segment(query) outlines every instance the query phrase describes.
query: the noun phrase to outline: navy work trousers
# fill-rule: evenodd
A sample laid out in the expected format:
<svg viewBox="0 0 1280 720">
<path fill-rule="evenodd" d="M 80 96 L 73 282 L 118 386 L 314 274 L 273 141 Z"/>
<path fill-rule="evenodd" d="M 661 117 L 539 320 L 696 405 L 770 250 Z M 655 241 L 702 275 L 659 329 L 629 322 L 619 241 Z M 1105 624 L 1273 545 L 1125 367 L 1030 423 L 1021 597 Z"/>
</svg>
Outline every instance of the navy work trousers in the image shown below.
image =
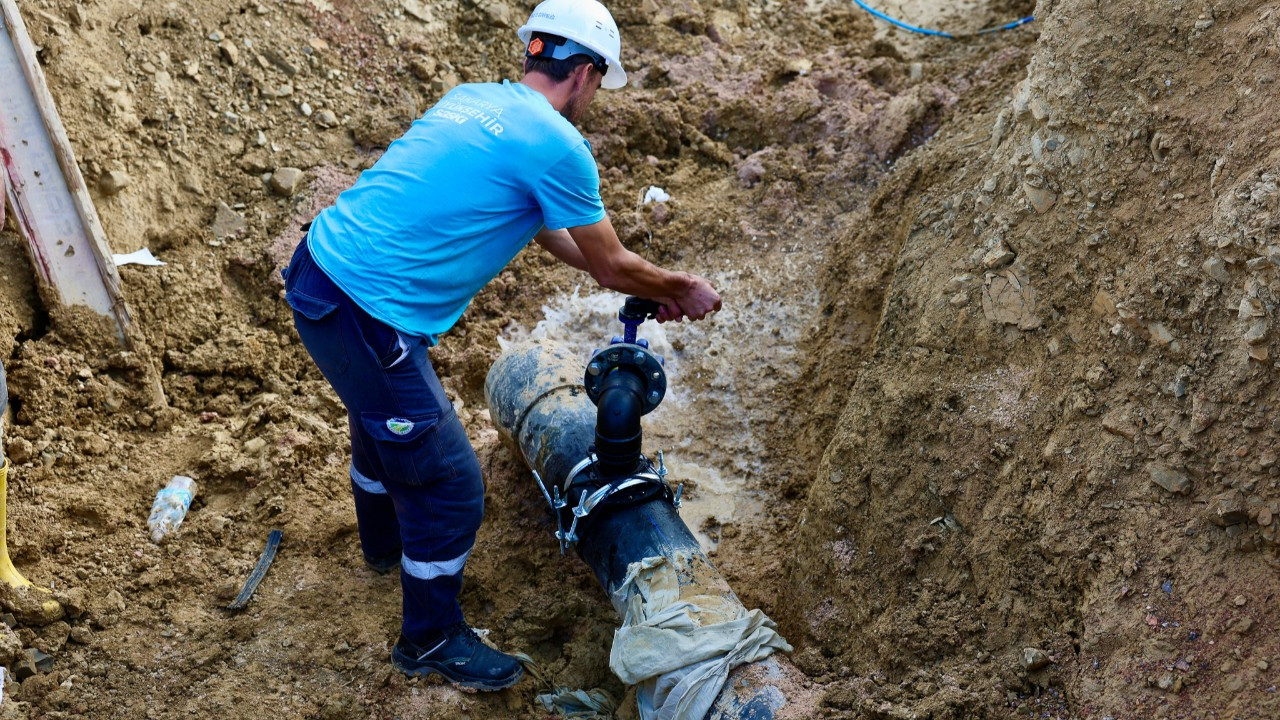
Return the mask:
<svg viewBox="0 0 1280 720">
<path fill-rule="evenodd" d="M 483 516 L 483 481 L 480 466 L 463 428 L 430 363 L 426 339 L 406 337 L 368 314 L 346 295 L 313 261 L 304 238 L 286 271 L 286 294 L 302 342 L 349 412 L 352 462 L 350 472 L 362 551 L 370 561 L 386 561 L 400 555 L 403 598 L 402 635 L 419 644 L 439 629 L 463 619 L 458 600 L 464 566 Z"/>
</svg>

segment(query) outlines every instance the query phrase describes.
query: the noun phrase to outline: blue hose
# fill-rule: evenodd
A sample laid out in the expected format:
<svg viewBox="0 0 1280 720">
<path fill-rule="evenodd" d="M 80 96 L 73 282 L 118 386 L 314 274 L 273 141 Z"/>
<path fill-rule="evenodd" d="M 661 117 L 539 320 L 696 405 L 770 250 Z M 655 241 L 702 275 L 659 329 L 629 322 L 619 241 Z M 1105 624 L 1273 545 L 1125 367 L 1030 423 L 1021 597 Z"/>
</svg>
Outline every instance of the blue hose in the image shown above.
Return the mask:
<svg viewBox="0 0 1280 720">
<path fill-rule="evenodd" d="M 1034 21 L 1034 16 L 1028 16 L 1003 25 L 966 33 L 954 34 L 939 30 L 930 29 L 912 25 L 892 17 L 869 6 L 862 0 L 853 0 L 857 5 L 870 14 L 895 26 L 918 34 L 956 39 L 960 37 L 988 34 L 1016 28 Z"/>
</svg>

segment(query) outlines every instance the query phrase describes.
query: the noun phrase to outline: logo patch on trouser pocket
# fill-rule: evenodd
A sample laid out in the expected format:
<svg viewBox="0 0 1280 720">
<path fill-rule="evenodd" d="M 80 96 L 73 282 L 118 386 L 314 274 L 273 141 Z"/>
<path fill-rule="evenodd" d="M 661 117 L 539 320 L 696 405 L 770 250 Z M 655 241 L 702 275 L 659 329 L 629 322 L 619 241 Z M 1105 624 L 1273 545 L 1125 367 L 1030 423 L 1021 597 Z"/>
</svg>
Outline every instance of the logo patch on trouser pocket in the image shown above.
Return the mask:
<svg viewBox="0 0 1280 720">
<path fill-rule="evenodd" d="M 386 421 L 386 429 L 399 436 L 403 436 L 409 434 L 415 426 L 415 423 L 409 420 L 401 418 L 391 418 Z"/>
</svg>

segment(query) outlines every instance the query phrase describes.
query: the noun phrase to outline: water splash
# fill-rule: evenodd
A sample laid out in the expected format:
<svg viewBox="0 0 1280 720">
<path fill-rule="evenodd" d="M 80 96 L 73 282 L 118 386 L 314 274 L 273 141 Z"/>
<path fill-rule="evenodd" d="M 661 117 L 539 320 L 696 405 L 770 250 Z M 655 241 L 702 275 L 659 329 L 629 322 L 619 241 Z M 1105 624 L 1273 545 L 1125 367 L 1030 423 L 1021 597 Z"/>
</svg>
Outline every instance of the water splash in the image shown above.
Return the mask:
<svg viewBox="0 0 1280 720">
<path fill-rule="evenodd" d="M 771 389 L 796 377 L 796 348 L 814 306 L 808 303 L 792 304 L 760 295 L 734 271 L 720 274 L 713 281 L 730 300 L 710 321 L 676 324 L 644 323 L 639 333 L 666 362 L 669 390 L 661 406 L 644 418 L 646 454 L 663 450 L 672 480 L 688 484 L 681 514 L 707 551 L 718 545 L 720 525 L 750 518 L 764 506 L 757 489 L 765 467 L 760 458 L 764 449 L 763 427 L 755 418 L 769 416 L 767 396 Z M 626 297 L 612 292 L 583 293 L 579 286 L 553 298 L 542 307 L 543 318 L 530 329 L 513 323 L 502 332 L 498 342 L 504 350 L 518 341 L 543 340 L 561 344 L 585 362 L 623 328 L 616 316 Z"/>
</svg>

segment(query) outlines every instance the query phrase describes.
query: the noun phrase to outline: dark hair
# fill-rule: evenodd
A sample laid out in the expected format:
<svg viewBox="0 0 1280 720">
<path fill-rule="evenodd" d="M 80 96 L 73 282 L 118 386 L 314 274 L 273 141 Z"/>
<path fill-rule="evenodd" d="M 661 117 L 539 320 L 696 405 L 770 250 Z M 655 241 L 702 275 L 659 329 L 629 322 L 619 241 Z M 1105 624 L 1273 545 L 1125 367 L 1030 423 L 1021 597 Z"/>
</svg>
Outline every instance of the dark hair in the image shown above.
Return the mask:
<svg viewBox="0 0 1280 720">
<path fill-rule="evenodd" d="M 558 82 L 564 82 L 575 69 L 584 64 L 596 64 L 596 60 L 585 54 L 578 54 L 562 59 L 546 57 L 534 57 L 526 55 L 523 69 L 526 74 L 535 72 L 543 74 Z M 564 41 L 562 37 L 545 33 L 534 33 L 532 38 L 540 38 L 553 44 L 559 44 Z"/>
</svg>

